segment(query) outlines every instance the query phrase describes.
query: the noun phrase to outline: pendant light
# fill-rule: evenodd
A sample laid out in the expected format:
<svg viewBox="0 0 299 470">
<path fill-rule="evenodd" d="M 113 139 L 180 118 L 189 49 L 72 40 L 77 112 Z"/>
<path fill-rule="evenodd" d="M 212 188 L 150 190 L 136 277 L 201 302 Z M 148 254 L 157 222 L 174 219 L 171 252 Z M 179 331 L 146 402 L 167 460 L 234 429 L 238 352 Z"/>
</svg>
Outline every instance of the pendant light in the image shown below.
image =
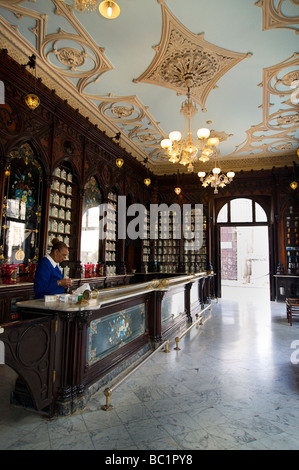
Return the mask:
<svg viewBox="0 0 299 470">
<path fill-rule="evenodd" d="M 112 0 L 105 0 L 100 3 L 99 7 L 99 11 L 101 15 L 108 19 L 114 19 L 118 17 L 120 13 L 120 8 L 116 2 Z"/>
</svg>

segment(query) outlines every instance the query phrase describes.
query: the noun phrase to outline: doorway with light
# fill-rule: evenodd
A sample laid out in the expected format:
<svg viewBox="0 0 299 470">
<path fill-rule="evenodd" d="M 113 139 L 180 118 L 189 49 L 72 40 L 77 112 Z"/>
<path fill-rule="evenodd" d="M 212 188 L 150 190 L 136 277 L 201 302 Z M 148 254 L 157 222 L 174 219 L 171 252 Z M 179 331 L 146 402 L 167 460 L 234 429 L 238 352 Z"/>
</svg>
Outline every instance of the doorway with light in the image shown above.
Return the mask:
<svg viewBox="0 0 299 470">
<path fill-rule="evenodd" d="M 230 201 L 221 208 L 217 220 L 219 248 L 219 261 L 218 259 L 219 270 L 218 289 L 221 293 L 221 298 L 234 298 L 239 297 L 245 299 L 253 296 L 257 299 L 270 300 L 270 287 L 269 228 L 267 215 L 261 205 L 251 199 L 243 198 L 238 198 Z"/>
</svg>

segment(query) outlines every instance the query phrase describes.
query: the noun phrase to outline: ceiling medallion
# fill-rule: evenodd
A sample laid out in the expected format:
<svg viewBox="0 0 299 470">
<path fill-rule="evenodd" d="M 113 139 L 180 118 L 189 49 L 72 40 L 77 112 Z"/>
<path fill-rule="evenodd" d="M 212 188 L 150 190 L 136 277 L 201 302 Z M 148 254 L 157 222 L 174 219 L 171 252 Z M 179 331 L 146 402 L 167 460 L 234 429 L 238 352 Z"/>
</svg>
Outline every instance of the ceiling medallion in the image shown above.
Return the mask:
<svg viewBox="0 0 299 470">
<path fill-rule="evenodd" d="M 220 78 L 243 59 L 252 55 L 252 54 L 237 53 L 226 49 L 221 48 L 208 42 L 203 38 L 204 34 L 194 34 L 189 30 L 176 18 L 165 4 L 161 2 L 162 16 L 162 37 L 159 45 L 155 47 L 156 55 L 147 70 L 138 78 L 132 81 L 136 83 L 140 82 L 153 84 L 175 90 L 179 94 L 186 94 L 186 90 L 185 75 L 192 72 L 194 76 L 194 83 L 192 89 L 192 97 L 205 111 L 205 104 L 210 91 L 215 88 Z"/>
<path fill-rule="evenodd" d="M 83 11 L 91 12 L 95 11 L 95 10 L 97 6 L 97 0 L 75 0 L 75 9 L 79 12 L 85 12 Z"/>
</svg>

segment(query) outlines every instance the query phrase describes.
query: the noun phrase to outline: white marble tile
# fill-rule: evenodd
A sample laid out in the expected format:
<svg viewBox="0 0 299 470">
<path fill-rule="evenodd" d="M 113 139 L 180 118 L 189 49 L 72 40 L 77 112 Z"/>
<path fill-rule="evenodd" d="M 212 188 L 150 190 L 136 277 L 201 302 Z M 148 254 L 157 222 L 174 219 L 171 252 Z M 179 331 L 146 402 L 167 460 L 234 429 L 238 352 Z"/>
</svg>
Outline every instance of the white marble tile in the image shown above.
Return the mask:
<svg viewBox="0 0 299 470">
<path fill-rule="evenodd" d="M 129 404 L 121 406 L 116 408 L 116 413 L 118 417 L 122 423 L 130 423 L 142 420 L 149 419 L 153 418 L 153 414 L 149 408 L 149 407 L 144 406 L 146 405 L 142 403 L 132 403 L 134 404 Z"/>
<path fill-rule="evenodd" d="M 130 434 L 124 425 L 107 428 L 103 427 L 102 430 L 96 431 L 91 431 L 90 436 L 95 449 L 98 450 L 125 450 L 129 448 L 136 448 L 135 443 Z"/>
<path fill-rule="evenodd" d="M 219 304 L 213 303 L 212 317 L 199 329 L 195 328 L 180 341 L 181 351 L 173 351 L 174 337 L 171 344 L 171 354 L 158 353 L 118 388 L 113 393 L 111 398 L 112 410 L 108 412 L 101 411 L 101 407 L 106 401 L 102 389 L 94 395 L 83 412 L 77 415 L 50 420 L 9 404 L 9 395 L 15 379 L 14 373 L 5 374 L 5 367 L 0 369 L 0 449 L 61 449 L 78 450 L 82 449 L 137 450 L 210 450 L 224 449 L 239 450 L 272 449 L 298 450 L 299 436 L 299 368 L 290 363 L 292 341 L 299 339 L 299 321 L 291 328 L 286 321 L 284 304 L 256 302 L 249 298 L 231 301 L 227 299 L 219 300 Z"/>
</svg>

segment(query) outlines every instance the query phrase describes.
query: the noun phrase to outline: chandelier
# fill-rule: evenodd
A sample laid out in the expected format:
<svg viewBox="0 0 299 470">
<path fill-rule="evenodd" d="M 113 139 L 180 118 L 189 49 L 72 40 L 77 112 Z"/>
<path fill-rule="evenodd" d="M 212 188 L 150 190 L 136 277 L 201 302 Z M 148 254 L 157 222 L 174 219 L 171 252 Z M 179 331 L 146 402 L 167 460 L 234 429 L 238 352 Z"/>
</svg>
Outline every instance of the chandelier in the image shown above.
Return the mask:
<svg viewBox="0 0 299 470">
<path fill-rule="evenodd" d="M 97 0 L 75 0 L 75 8 L 78 12 L 82 12 L 86 11 L 90 12 L 95 11 L 95 10 L 97 6 Z"/>
<path fill-rule="evenodd" d="M 211 172 L 206 176 L 206 172 L 198 172 L 198 175 L 202 184 L 202 186 L 206 187 L 210 184 L 213 189 L 214 187 L 214 194 L 218 194 L 218 188 L 222 188 L 226 186 L 227 184 L 231 183 L 235 175 L 236 174 L 232 171 L 227 172 L 227 174 L 221 173 L 221 168 L 217 167 L 215 162 L 215 166 Z"/>
<path fill-rule="evenodd" d="M 192 102 L 190 92 L 190 86 L 192 82 L 192 75 L 188 74 L 185 78 L 188 90 L 187 95 L 187 99 L 182 104 L 180 113 L 182 114 L 187 122 L 188 130 L 186 139 L 182 138 L 181 132 L 177 131 L 170 132 L 168 139 L 163 139 L 161 142 L 161 147 L 165 150 L 165 154 L 169 157 L 169 162 L 175 163 L 179 163 L 187 167 L 188 172 L 192 172 L 194 169 L 194 163 L 198 161 L 207 162 L 212 156 L 216 154 L 216 148 L 219 143 L 219 138 L 210 136 L 210 130 L 206 128 L 202 128 L 198 129 L 197 134 L 198 139 L 194 140 L 192 136 L 191 127 L 191 120 L 198 111 L 196 105 Z"/>
</svg>

